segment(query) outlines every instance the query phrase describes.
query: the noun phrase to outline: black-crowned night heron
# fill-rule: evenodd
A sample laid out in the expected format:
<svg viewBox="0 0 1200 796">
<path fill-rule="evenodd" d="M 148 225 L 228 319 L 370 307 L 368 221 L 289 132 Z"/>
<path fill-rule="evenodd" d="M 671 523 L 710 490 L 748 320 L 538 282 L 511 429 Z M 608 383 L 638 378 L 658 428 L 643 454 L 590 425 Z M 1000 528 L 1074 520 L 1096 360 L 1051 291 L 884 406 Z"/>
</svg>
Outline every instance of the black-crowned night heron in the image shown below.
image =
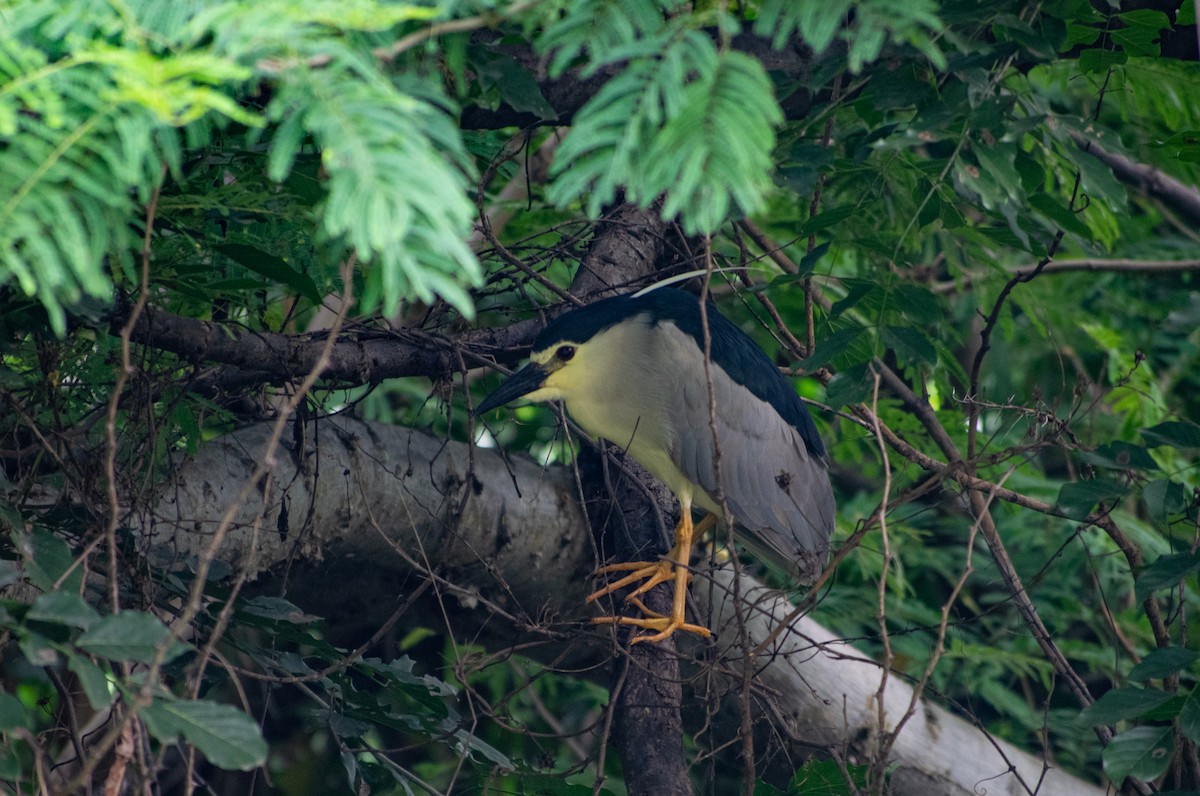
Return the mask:
<svg viewBox="0 0 1200 796">
<path fill-rule="evenodd" d="M 477 407 L 478 415 L 522 396 L 531 401 L 563 400 L 570 415 L 587 432 L 619 446 L 677 494 L 681 513 L 673 548 L 663 561 L 614 564 L 600 569 L 601 573 L 630 570 L 630 574 L 587 597 L 588 602 L 642 580 L 629 598 L 644 612 L 642 617 L 599 617 L 594 622 L 625 624 L 651 631 L 635 641 L 658 641 L 680 629 L 708 636 L 708 629 L 684 621 L 692 535 L 722 515 L 721 497 L 726 501 L 740 537 L 757 554 L 781 564 L 800 580 L 811 580 L 823 567 L 834 522 L 834 500 L 827 473 L 824 447 L 812 419 L 796 392 L 761 349 L 743 332 L 708 305 L 710 367 L 706 369 L 704 323 L 699 298 L 678 290 L 660 287 L 644 293 L 606 299 L 566 313 L 550 323 L 534 342 L 531 360 Z M 675 588 L 672 615 L 655 614 L 636 597 L 659 583 L 673 581 Z M 710 512 L 699 527 L 692 524 L 693 505 Z"/>
</svg>

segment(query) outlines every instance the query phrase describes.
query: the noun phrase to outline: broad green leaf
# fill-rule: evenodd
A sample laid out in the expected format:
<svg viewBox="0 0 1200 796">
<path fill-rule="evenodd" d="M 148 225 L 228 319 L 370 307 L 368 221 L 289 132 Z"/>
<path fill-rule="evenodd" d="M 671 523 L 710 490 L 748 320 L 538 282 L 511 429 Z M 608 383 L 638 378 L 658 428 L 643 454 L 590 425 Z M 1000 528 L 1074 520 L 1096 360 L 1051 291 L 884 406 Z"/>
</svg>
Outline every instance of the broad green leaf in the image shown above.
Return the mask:
<svg viewBox="0 0 1200 796">
<path fill-rule="evenodd" d="M 453 733 L 459 745 L 460 750 L 473 756 L 476 752 L 494 764 L 504 769 L 515 770 L 516 766 L 507 756 L 494 747 L 473 734 L 463 729 L 459 729 Z"/>
<path fill-rule="evenodd" d="M 1140 431 L 1150 447 L 1156 447 L 1166 445 L 1182 449 L 1191 449 L 1200 448 L 1200 426 L 1186 421 L 1168 421 Z"/>
<path fill-rule="evenodd" d="M 19 744 L 0 743 L 0 780 L 14 782 L 21 780 L 23 773 L 22 760 L 24 756 Z"/>
<path fill-rule="evenodd" d="M 77 653 L 70 653 L 68 657 L 68 667 L 76 676 L 92 708 L 98 711 L 103 709 L 111 703 L 112 697 L 107 676 L 101 668 Z"/>
<path fill-rule="evenodd" d="M 182 701 L 170 699 L 158 699 L 140 712 L 150 733 L 163 743 L 175 743 L 181 738 L 192 744 L 213 764 L 220 768 L 235 770 L 249 770 L 264 763 L 268 749 L 257 724 L 241 711 L 231 706 L 207 701 Z"/>
<path fill-rule="evenodd" d="M 1176 673 L 1187 668 L 1199 658 L 1200 654 L 1187 648 L 1169 647 L 1156 649 L 1147 654 L 1129 673 L 1129 679 L 1137 681 L 1144 681 L 1152 679 L 1160 679 Z"/>
<path fill-rule="evenodd" d="M 826 392 L 826 402 L 835 408 L 867 400 L 872 395 L 872 382 L 868 375 L 866 363 L 845 370 L 837 374 L 827 387 Z"/>
<path fill-rule="evenodd" d="M 867 297 L 874 293 L 883 291 L 873 280 L 851 279 L 844 279 L 843 284 L 847 289 L 847 295 L 840 299 L 831 307 L 830 312 L 831 317 L 837 318 L 850 309 L 856 306 Z"/>
<path fill-rule="evenodd" d="M 814 271 L 816 264 L 825 256 L 831 244 L 827 241 L 817 245 L 809 252 L 804 255 L 797 265 L 798 271 L 798 275 L 802 276 L 810 274 Z"/>
<path fill-rule="evenodd" d="M 1091 240 L 1093 236 L 1091 229 L 1085 224 L 1080 219 L 1076 214 L 1054 197 L 1044 193 L 1038 193 L 1027 197 L 1030 205 L 1048 217 L 1065 231 L 1075 234 L 1086 240 Z"/>
<path fill-rule="evenodd" d="M 142 612 L 127 611 L 117 615 L 108 616 L 93 626 L 77 640 L 76 645 L 87 652 L 112 660 L 148 663 L 152 662 L 159 646 L 167 641 L 169 633 L 167 629 L 157 618 Z"/>
<path fill-rule="evenodd" d="M 1138 573 L 1135 586 L 1135 591 L 1138 601 L 1143 600 L 1160 589 L 1173 587 L 1185 578 L 1200 570 L 1200 553 L 1185 552 L 1161 556 Z"/>
<path fill-rule="evenodd" d="M 1169 516 L 1183 511 L 1187 505 L 1183 485 L 1166 478 L 1150 482 L 1143 488 L 1142 497 L 1152 517 L 1161 522 L 1166 520 Z"/>
<path fill-rule="evenodd" d="M 1098 478 L 1086 481 L 1071 482 L 1063 485 L 1056 500 L 1056 505 L 1068 518 L 1080 520 L 1086 517 L 1100 501 L 1110 503 L 1124 496 L 1128 491 L 1127 487 L 1110 480 Z"/>
<path fill-rule="evenodd" d="M 414 672 L 415 661 L 411 657 L 404 655 L 387 662 L 377 658 L 365 658 L 358 663 L 362 669 L 375 672 L 395 679 L 401 683 L 420 686 L 431 694 L 443 697 L 454 697 L 458 692 L 454 686 L 432 675 L 419 675 Z"/>
<path fill-rule="evenodd" d="M 1136 727 L 1118 734 L 1105 749 L 1102 756 L 1104 771 L 1110 780 L 1119 784 L 1127 777 L 1147 781 L 1155 779 L 1167 770 L 1171 760 L 1173 745 L 1173 729 L 1170 725 Z"/>
<path fill-rule="evenodd" d="M 593 796 L 594 792 L 593 786 L 589 784 L 576 784 L 568 782 L 557 774 L 544 774 L 522 771 L 520 775 L 520 781 L 526 794 L 540 796 Z M 596 796 L 615 796 L 615 792 L 607 788 L 600 788 Z M 771 787 L 760 780 L 756 785 L 755 796 L 768 796 L 766 792 L 761 792 L 757 789 L 764 786 Z M 776 789 L 770 795 L 782 793 Z"/>
<path fill-rule="evenodd" d="M 1123 51 L 1114 51 L 1102 47 L 1084 50 L 1079 55 L 1079 65 L 1082 72 L 1089 73 L 1095 73 L 1107 71 L 1111 67 L 1118 66 L 1127 62 L 1129 56 Z"/>
<path fill-rule="evenodd" d="M 901 363 L 907 365 L 919 364 L 930 365 L 937 364 L 937 351 L 927 336 L 913 327 L 885 326 L 880 330 L 881 337 L 885 345 L 894 350 Z"/>
<path fill-rule="evenodd" d="M 804 223 L 797 232 L 797 237 L 806 237 L 828 228 L 842 223 L 855 217 L 859 211 L 854 206 L 845 206 L 822 211 Z"/>
<path fill-rule="evenodd" d="M 251 245 L 235 243 L 226 243 L 214 247 L 219 251 L 241 265 L 274 281 L 284 285 L 316 304 L 320 304 L 323 298 L 310 276 L 293 268 L 285 260 L 265 252 Z"/>
<path fill-rule="evenodd" d="M 1179 714 L 1180 727 L 1185 736 L 1194 742 L 1200 742 L 1200 685 L 1195 685 L 1187 695 Z"/>
<path fill-rule="evenodd" d="M 101 619 L 99 613 L 74 592 L 58 591 L 40 595 L 36 598 L 27 615 L 27 619 L 74 627 L 86 630 Z"/>
<path fill-rule="evenodd" d="M 30 726 L 29 716 L 24 706 L 18 698 L 11 694 L 0 692 L 0 732 L 6 733 L 18 728 L 26 728 Z"/>
<path fill-rule="evenodd" d="M 292 623 L 305 624 L 318 621 L 319 617 L 307 614 L 288 600 L 272 596 L 258 596 L 246 602 L 241 608 L 245 612 L 257 616 Z"/>
<path fill-rule="evenodd" d="M 1099 447 L 1094 451 L 1087 451 L 1082 454 L 1082 458 L 1089 463 L 1107 468 L 1120 470 L 1135 469 L 1154 470 L 1159 468 L 1145 447 L 1117 441 Z"/>
<path fill-rule="evenodd" d="M 833 761 L 811 759 L 795 772 L 788 786 L 787 794 L 813 794 L 817 796 L 847 796 L 867 787 L 867 778 L 870 767 L 851 765 L 844 767 Z M 854 787 L 853 791 L 847 782 L 847 773 Z"/>
<path fill-rule="evenodd" d="M 374 726 L 366 721 L 336 713 L 335 713 L 328 717 L 328 727 L 340 738 L 359 738 L 371 732 Z"/>
<path fill-rule="evenodd" d="M 23 553 L 27 555 L 25 562 L 25 573 L 33 584 L 45 592 L 53 591 L 59 578 L 63 578 L 60 588 L 66 591 L 78 591 L 82 583 L 82 568 L 76 567 L 66 578 L 62 577 L 74 563 L 74 556 L 69 546 L 57 536 L 40 529 L 35 529 L 26 537 L 18 537 L 16 541 Z"/>
<path fill-rule="evenodd" d="M 823 367 L 850 350 L 853 345 L 863 337 L 864 332 L 862 328 L 855 327 L 840 330 L 829 335 L 818 341 L 816 349 L 810 357 L 802 361 L 801 365 L 805 370 L 812 371 Z"/>
<path fill-rule="evenodd" d="M 1123 687 L 1113 689 L 1105 693 L 1094 703 L 1080 713 L 1079 719 L 1090 726 L 1101 725 L 1110 725 L 1122 720 L 1133 719 L 1140 717 L 1171 699 L 1173 695 L 1158 689 L 1147 688 Z"/>
</svg>

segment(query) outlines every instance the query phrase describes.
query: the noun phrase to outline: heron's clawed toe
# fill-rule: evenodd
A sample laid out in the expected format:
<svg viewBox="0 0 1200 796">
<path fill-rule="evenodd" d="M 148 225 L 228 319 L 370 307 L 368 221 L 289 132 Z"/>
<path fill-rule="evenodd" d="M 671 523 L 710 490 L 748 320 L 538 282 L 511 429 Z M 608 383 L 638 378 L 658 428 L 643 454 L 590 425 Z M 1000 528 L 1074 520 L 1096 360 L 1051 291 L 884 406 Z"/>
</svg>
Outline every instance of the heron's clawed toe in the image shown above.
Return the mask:
<svg viewBox="0 0 1200 796">
<path fill-rule="evenodd" d="M 594 624 L 602 624 L 625 625 L 656 632 L 635 636 L 630 643 L 649 642 L 659 642 L 679 631 L 690 632 L 705 638 L 711 637 L 712 633 L 708 628 L 685 622 L 682 616 L 673 616 L 655 615 L 642 618 L 614 616 L 595 617 L 590 621 Z"/>
<path fill-rule="evenodd" d="M 595 574 L 599 575 L 630 570 L 630 574 L 606 585 L 588 596 L 585 601 L 589 603 L 639 581 L 644 581 L 626 599 L 633 598 L 664 582 L 673 582 L 677 579 L 676 564 L 666 559 L 655 562 L 631 562 L 612 564 L 599 568 Z M 690 572 L 685 578 L 690 580 Z"/>
</svg>

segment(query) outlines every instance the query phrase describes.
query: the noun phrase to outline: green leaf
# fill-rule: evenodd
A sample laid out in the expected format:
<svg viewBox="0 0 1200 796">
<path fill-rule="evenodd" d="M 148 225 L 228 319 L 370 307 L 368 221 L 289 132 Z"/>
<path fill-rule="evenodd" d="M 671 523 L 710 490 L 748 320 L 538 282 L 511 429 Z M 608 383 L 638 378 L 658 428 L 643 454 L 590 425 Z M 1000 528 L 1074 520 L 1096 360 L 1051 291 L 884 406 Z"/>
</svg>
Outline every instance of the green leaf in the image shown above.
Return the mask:
<svg viewBox="0 0 1200 796">
<path fill-rule="evenodd" d="M 82 599 L 77 593 L 59 591 L 37 596 L 26 616 L 26 619 L 74 627 L 86 630 L 101 619 L 99 613 Z"/>
<path fill-rule="evenodd" d="M 312 278 L 290 266 L 282 259 L 262 251 L 256 247 L 244 244 L 228 243 L 213 247 L 241 265 L 274 281 L 287 286 L 313 303 L 320 304 L 323 299 Z"/>
<path fill-rule="evenodd" d="M 917 364 L 934 365 L 937 361 L 937 351 L 927 336 L 915 328 L 895 326 L 885 326 L 880 331 L 884 344 L 893 349 L 902 364 Z"/>
<path fill-rule="evenodd" d="M 1013 144 L 1004 142 L 993 142 L 989 145 L 979 144 L 972 147 L 972 152 L 978 161 L 982 171 L 981 177 L 990 180 L 999 188 L 1000 192 L 1010 197 L 1023 195 L 1020 183 L 1020 178 L 1015 165 L 1016 149 Z"/>
<path fill-rule="evenodd" d="M 1129 673 L 1129 679 L 1137 681 L 1144 681 L 1152 679 L 1160 679 L 1176 673 L 1188 667 L 1200 657 L 1200 653 L 1181 647 L 1167 647 L 1153 650 L 1144 657 Z"/>
<path fill-rule="evenodd" d="M 1082 51 L 1079 56 L 1079 65 L 1082 72 L 1089 73 L 1095 73 L 1107 71 L 1111 67 L 1118 66 L 1128 61 L 1128 55 L 1123 51 L 1115 51 L 1099 48 L 1093 48 Z"/>
<path fill-rule="evenodd" d="M 872 394 L 872 382 L 868 375 L 866 363 L 864 363 L 845 370 L 837 374 L 829 384 L 826 390 L 826 403 L 835 408 L 867 400 Z"/>
<path fill-rule="evenodd" d="M 811 759 L 796 771 L 789 783 L 787 793 L 820 796 L 847 796 L 867 788 L 868 766 L 849 765 L 844 768 L 834 761 Z M 847 773 L 854 787 L 853 791 L 847 782 Z"/>
<path fill-rule="evenodd" d="M 772 37 L 773 46 L 780 49 L 796 32 L 816 54 L 820 54 L 832 43 L 851 5 L 847 0 L 818 3 L 794 3 L 787 0 L 765 0 L 760 6 L 754 29 L 758 35 Z"/>
<path fill-rule="evenodd" d="M 11 694 L 0 692 L 0 732 L 6 733 L 18 728 L 26 728 L 30 726 L 29 717 L 22 702 L 15 696 Z"/>
<path fill-rule="evenodd" d="M 458 729 L 454 734 L 459 752 L 465 752 L 473 757 L 473 753 L 478 753 L 494 764 L 504 769 L 515 770 L 516 767 L 508 757 L 494 747 L 473 734 L 463 729 Z"/>
<path fill-rule="evenodd" d="M 1146 448 L 1129 443 L 1117 441 L 1099 447 L 1094 451 L 1086 451 L 1082 454 L 1082 458 L 1089 463 L 1106 468 L 1122 470 L 1131 469 L 1154 470 L 1158 469 L 1157 465 Z"/>
<path fill-rule="evenodd" d="M 1196 684 L 1188 694 L 1179 712 L 1180 727 L 1185 736 L 1194 742 L 1200 742 L 1200 684 Z"/>
<path fill-rule="evenodd" d="M 873 293 L 882 291 L 873 280 L 851 279 L 843 279 L 843 285 L 847 290 L 847 295 L 835 303 L 830 310 L 830 316 L 836 318 L 855 306 Z"/>
<path fill-rule="evenodd" d="M 826 241 L 817 245 L 809 252 L 802 257 L 797 266 L 799 276 L 807 276 L 813 272 L 817 263 L 826 255 L 830 246 L 830 242 Z"/>
<path fill-rule="evenodd" d="M 285 622 L 300 624 L 309 624 L 321 618 L 306 613 L 289 601 L 282 598 L 264 595 L 256 597 L 248 601 L 241 609 L 245 612 L 252 615 Z"/>
<path fill-rule="evenodd" d="M 823 367 L 851 349 L 854 344 L 862 338 L 864 332 L 862 328 L 855 327 L 837 331 L 819 340 L 815 350 L 812 355 L 800 363 L 805 370 L 812 371 Z"/>
<path fill-rule="evenodd" d="M 1141 434 L 1150 447 L 1169 446 L 1182 449 L 1191 449 L 1200 448 L 1200 426 L 1190 422 L 1182 421 L 1170 421 L 1161 423 L 1150 428 L 1141 430 Z"/>
<path fill-rule="evenodd" d="M 1183 512 L 1187 504 L 1183 485 L 1166 478 L 1150 482 L 1143 489 L 1142 494 L 1143 500 L 1149 510 L 1152 517 L 1159 522 L 1164 522 L 1170 515 Z"/>
<path fill-rule="evenodd" d="M 1152 780 L 1164 773 L 1170 764 L 1173 748 L 1173 728 L 1169 725 L 1153 727 L 1135 727 L 1116 736 L 1104 750 L 1102 755 L 1104 772 L 1111 781 L 1119 785 L 1127 776 L 1146 781 Z"/>
<path fill-rule="evenodd" d="M 1089 726 L 1110 725 L 1122 720 L 1138 718 L 1173 698 L 1172 694 L 1158 689 L 1148 688 L 1123 687 L 1113 689 L 1105 693 L 1094 703 L 1080 713 L 1079 719 Z"/>
<path fill-rule="evenodd" d="M 576 115 L 573 127 L 556 152 L 548 198 L 560 207 L 590 191 L 586 212 L 595 217 L 623 188 L 626 199 L 647 208 L 665 194 L 662 211 L 663 218 L 680 218 L 687 234 L 714 232 L 729 216 L 750 214 L 761 208 L 772 183 L 774 127 L 783 120 L 768 77 L 758 61 L 736 51 L 718 51 L 709 37 L 695 29 L 662 36 L 660 45 L 648 52 L 639 46 L 638 56 L 599 90 Z"/>
<path fill-rule="evenodd" d="M 207 701 L 181 701 L 169 699 L 158 699 L 140 712 L 150 733 L 164 743 L 175 743 L 181 738 L 193 745 L 213 764 L 220 768 L 235 770 L 249 770 L 263 763 L 266 759 L 267 745 L 257 724 L 244 713 L 231 706 Z"/>
<path fill-rule="evenodd" d="M 844 206 L 824 211 L 814 216 L 803 224 L 796 234 L 798 238 L 806 237 L 855 217 L 860 211 L 852 206 Z"/>
<path fill-rule="evenodd" d="M 67 591 L 78 591 L 82 584 L 82 567 L 75 567 L 69 576 L 63 577 L 74 563 L 74 556 L 69 546 L 57 536 L 40 529 L 35 529 L 28 536 L 23 538 L 18 536 L 15 540 L 26 555 L 25 572 L 30 581 L 41 590 L 47 592 L 53 591 L 59 579 L 64 578 L 59 588 Z"/>
<path fill-rule="evenodd" d="M 319 209 L 321 231 L 330 239 L 353 250 L 361 261 L 364 278 L 358 295 L 360 312 L 381 308 L 384 315 L 394 315 L 402 300 L 432 301 L 440 296 L 470 319 L 474 307 L 464 286 L 478 284 L 483 276 L 478 260 L 466 244 L 476 210 L 467 197 L 474 169 L 440 91 L 432 82 L 413 83 L 404 89 L 362 61 L 361 55 L 330 39 L 322 55 L 332 62 L 322 70 L 286 70 L 268 109 L 272 119 L 280 123 L 280 132 L 272 139 L 271 178 L 285 178 L 306 131 L 320 148 L 327 195 Z"/>
<path fill-rule="evenodd" d="M 112 702 L 112 696 L 108 679 L 103 670 L 93 663 L 77 653 L 70 653 L 68 657 L 68 667 L 76 676 L 92 708 L 99 711 L 107 707 Z"/>
<path fill-rule="evenodd" d="M 1035 209 L 1047 216 L 1065 231 L 1075 234 L 1086 240 L 1090 240 L 1094 237 L 1089 227 L 1072 211 L 1056 198 L 1044 193 L 1035 193 L 1028 197 L 1029 204 Z"/>
<path fill-rule="evenodd" d="M 169 635 L 167 628 L 156 618 L 146 613 L 127 611 L 103 619 L 77 640 L 76 645 L 81 649 L 111 660 L 148 663 L 153 662 L 158 646 L 166 642 Z"/>
<path fill-rule="evenodd" d="M 1071 482 L 1063 485 L 1056 500 L 1056 506 L 1069 518 L 1079 520 L 1085 519 L 1099 501 L 1111 502 L 1123 497 L 1129 490 L 1124 485 L 1106 479 L 1099 478 L 1086 481 Z"/>
<path fill-rule="evenodd" d="M 1136 598 L 1141 601 L 1160 589 L 1173 587 L 1185 578 L 1200 570 L 1200 551 L 1195 553 L 1189 552 L 1175 554 L 1163 555 L 1146 567 L 1137 575 L 1135 587 Z"/>
<path fill-rule="evenodd" d="M 36 667 L 57 666 L 61 662 L 57 644 L 39 633 L 32 632 L 27 629 L 20 634 L 18 646 L 27 661 L 32 665 Z"/>
<path fill-rule="evenodd" d="M 538 83 L 531 71 L 504 53 L 479 48 L 473 50 L 472 64 L 482 85 L 497 90 L 504 101 L 517 111 L 530 113 L 544 121 L 552 121 L 558 118 L 556 112 L 544 96 Z"/>
</svg>

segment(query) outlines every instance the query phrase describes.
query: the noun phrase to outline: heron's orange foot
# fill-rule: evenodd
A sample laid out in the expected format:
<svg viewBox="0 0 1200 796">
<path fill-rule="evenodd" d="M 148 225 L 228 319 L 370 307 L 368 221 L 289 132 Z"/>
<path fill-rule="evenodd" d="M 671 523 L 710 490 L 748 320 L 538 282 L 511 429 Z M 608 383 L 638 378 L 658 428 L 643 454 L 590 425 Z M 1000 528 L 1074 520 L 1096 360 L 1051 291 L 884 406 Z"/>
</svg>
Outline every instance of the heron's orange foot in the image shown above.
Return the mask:
<svg viewBox="0 0 1200 796">
<path fill-rule="evenodd" d="M 612 564 L 599 568 L 595 574 L 599 575 L 630 570 L 633 572 L 607 585 L 588 596 L 585 601 L 589 603 L 639 581 L 644 581 L 626 599 L 633 598 L 664 582 L 673 582 L 677 580 L 676 564 L 669 560 L 665 559 L 656 562 L 631 562 Z M 685 577 L 685 582 L 692 577 L 689 571 Z"/>
<path fill-rule="evenodd" d="M 682 617 L 656 615 L 641 618 L 614 616 L 595 617 L 590 621 L 594 624 L 602 624 L 625 625 L 656 632 L 635 636 L 630 643 L 649 642 L 659 642 L 674 634 L 677 630 L 696 634 L 704 638 L 712 637 L 711 631 L 707 628 L 685 622 Z"/>
</svg>

